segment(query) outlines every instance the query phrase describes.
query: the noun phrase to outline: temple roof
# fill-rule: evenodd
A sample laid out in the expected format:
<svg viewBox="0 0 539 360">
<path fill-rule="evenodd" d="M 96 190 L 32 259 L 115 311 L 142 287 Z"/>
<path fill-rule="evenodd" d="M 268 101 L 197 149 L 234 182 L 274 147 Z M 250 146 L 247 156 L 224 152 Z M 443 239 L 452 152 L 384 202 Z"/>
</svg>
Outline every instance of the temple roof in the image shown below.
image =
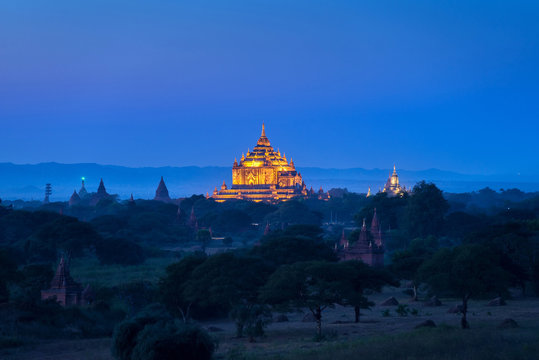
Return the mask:
<svg viewBox="0 0 539 360">
<path fill-rule="evenodd" d="M 262 126 L 262 130 L 261 135 L 257 142 L 257 144 L 252 151 L 248 151 L 247 155 L 242 157 L 239 166 L 251 167 L 272 166 L 276 166 L 283 167 L 283 170 L 293 170 L 294 166 L 289 164 L 285 156 L 281 156 L 279 152 L 275 152 L 269 140 L 266 135 L 264 123 Z"/>
<path fill-rule="evenodd" d="M 51 289 L 78 289 L 82 287 L 71 278 L 69 270 L 69 266 L 63 257 L 62 257 L 58 266 L 54 277 L 51 282 Z"/>
<path fill-rule="evenodd" d="M 162 201 L 166 202 L 171 201 L 168 190 L 166 186 L 162 175 L 161 179 L 157 188 L 156 191 L 155 195 L 154 200 L 158 201 Z"/>
<path fill-rule="evenodd" d="M 77 193 L 75 189 L 72 195 L 69 200 L 69 205 L 72 206 L 80 203 L 81 199 L 79 195 Z"/>
<path fill-rule="evenodd" d="M 265 129 L 265 125 L 263 122 L 262 126 L 262 130 L 261 135 L 258 141 L 257 142 L 257 146 L 265 146 L 270 147 L 271 145 L 269 140 L 266 136 Z"/>
<path fill-rule="evenodd" d="M 101 178 L 99 186 L 97 191 L 97 195 L 100 196 L 108 196 L 108 194 L 104 185 L 103 179 Z"/>
<path fill-rule="evenodd" d="M 88 193 L 85 187 L 85 181 L 83 177 L 82 182 L 82 184 L 78 194 L 80 198 L 81 197 L 82 198 L 88 195 Z"/>
</svg>

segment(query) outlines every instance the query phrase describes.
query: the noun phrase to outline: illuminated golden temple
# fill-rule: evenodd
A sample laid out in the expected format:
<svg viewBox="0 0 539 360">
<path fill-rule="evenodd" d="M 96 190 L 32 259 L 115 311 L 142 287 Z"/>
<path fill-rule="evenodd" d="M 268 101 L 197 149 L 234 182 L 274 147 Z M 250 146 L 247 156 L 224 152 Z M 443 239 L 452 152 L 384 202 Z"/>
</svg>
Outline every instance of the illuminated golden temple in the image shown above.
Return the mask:
<svg viewBox="0 0 539 360">
<path fill-rule="evenodd" d="M 387 193 L 391 196 L 402 196 L 406 191 L 407 193 L 406 187 L 402 187 L 399 182 L 399 178 L 397 173 L 396 170 L 396 166 L 394 165 L 393 173 L 389 175 L 389 177 L 382 191 L 382 192 Z"/>
<path fill-rule="evenodd" d="M 229 189 L 224 181 L 219 191 L 216 187 L 213 193 L 212 198 L 219 202 L 223 202 L 227 200 L 238 199 L 260 202 L 275 202 L 287 200 L 296 197 L 307 197 L 309 193 L 303 181 L 300 173 L 296 171 L 294 163 L 291 158 L 289 163 L 285 155 L 281 155 L 280 151 L 274 151 L 265 133 L 265 127 L 263 123 L 261 135 L 254 149 L 241 157 L 240 162 L 234 161 L 232 172 L 232 185 Z"/>
</svg>

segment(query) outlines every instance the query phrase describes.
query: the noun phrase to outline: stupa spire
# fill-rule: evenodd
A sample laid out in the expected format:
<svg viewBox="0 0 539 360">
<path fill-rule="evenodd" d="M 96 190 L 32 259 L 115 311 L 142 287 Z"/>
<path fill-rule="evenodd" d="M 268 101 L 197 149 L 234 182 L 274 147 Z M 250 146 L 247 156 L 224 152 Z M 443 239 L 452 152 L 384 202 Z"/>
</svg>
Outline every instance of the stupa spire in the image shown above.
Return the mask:
<svg viewBox="0 0 539 360">
<path fill-rule="evenodd" d="M 161 178 L 155 194 L 154 200 L 159 201 L 166 202 L 170 202 L 171 200 L 168 190 L 164 181 L 163 176 L 161 176 Z"/>
<path fill-rule="evenodd" d="M 191 212 L 191 214 L 189 220 L 189 226 L 190 226 L 196 229 L 198 228 L 198 221 L 196 216 L 195 214 L 194 207 L 193 205 Z"/>
<path fill-rule="evenodd" d="M 100 182 L 97 192 L 97 195 L 100 196 L 104 196 L 108 195 L 108 194 L 104 185 L 103 179 L 101 177 Z"/>
<path fill-rule="evenodd" d="M 260 146 L 265 146 L 270 147 L 271 145 L 268 138 L 267 137 L 265 131 L 265 125 L 263 122 L 262 126 L 262 130 L 261 135 L 258 141 L 257 142 L 257 147 Z"/>
<path fill-rule="evenodd" d="M 88 193 L 85 187 L 85 177 L 82 177 L 81 180 L 81 187 L 78 194 L 81 198 L 85 197 L 89 194 Z"/>
<path fill-rule="evenodd" d="M 69 206 L 72 206 L 77 205 L 81 202 L 81 198 L 80 197 L 77 193 L 75 189 L 72 195 L 69 200 Z"/>
</svg>

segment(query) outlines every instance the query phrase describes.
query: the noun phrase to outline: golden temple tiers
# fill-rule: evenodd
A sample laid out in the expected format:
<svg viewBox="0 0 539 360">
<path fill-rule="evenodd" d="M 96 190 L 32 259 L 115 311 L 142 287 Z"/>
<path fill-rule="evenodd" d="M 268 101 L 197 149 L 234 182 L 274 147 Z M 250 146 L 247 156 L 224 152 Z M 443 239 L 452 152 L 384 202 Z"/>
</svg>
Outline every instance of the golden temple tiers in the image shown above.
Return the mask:
<svg viewBox="0 0 539 360">
<path fill-rule="evenodd" d="M 235 159 L 232 170 L 232 185 L 229 189 L 224 180 L 219 190 L 215 187 L 212 198 L 219 202 L 235 199 L 240 200 L 248 200 L 258 202 L 276 202 L 288 200 L 297 197 L 308 197 L 310 193 L 302 179 L 301 175 L 296 169 L 293 160 L 288 161 L 285 154 L 281 155 L 279 150 L 275 151 L 266 135 L 264 123 L 262 125 L 262 133 L 253 150 L 242 155 L 239 162 Z"/>
</svg>

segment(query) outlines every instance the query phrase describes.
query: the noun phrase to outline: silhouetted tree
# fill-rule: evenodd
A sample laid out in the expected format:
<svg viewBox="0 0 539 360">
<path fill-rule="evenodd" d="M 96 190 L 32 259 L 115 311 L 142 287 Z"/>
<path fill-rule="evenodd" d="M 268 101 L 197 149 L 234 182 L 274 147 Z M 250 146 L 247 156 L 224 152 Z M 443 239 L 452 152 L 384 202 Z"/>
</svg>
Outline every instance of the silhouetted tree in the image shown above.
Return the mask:
<svg viewBox="0 0 539 360">
<path fill-rule="evenodd" d="M 295 309 L 300 310 L 306 308 L 310 310 L 316 321 L 317 331 L 317 338 L 322 340 L 322 313 L 327 308 L 343 302 L 344 296 L 341 267 L 338 263 L 333 263 L 317 261 L 301 262 L 290 265 L 283 265 L 271 275 L 267 282 L 261 290 L 260 298 L 265 303 L 280 306 L 287 310 Z"/>
<path fill-rule="evenodd" d="M 272 232 L 267 236 L 263 238 L 260 246 L 252 248 L 251 254 L 271 263 L 276 267 L 282 264 L 290 264 L 302 261 L 318 260 L 335 261 L 337 260 L 335 253 L 332 246 L 322 238 L 323 231 L 318 226 L 306 225 L 296 225 L 288 227 L 286 230 Z"/>
<path fill-rule="evenodd" d="M 480 245 L 464 245 L 453 249 L 443 248 L 436 253 L 419 268 L 419 278 L 438 294 L 443 293 L 460 297 L 462 301 L 462 311 L 461 328 L 466 329 L 470 327 L 467 320 L 468 300 L 474 297 L 494 293 L 499 295 L 506 292 L 509 284 L 509 275 L 500 265 L 500 257 L 490 249 Z"/>
<path fill-rule="evenodd" d="M 258 258 L 242 256 L 231 253 L 222 253 L 210 257 L 194 269 L 185 287 L 186 300 L 195 302 L 201 306 L 219 307 L 224 311 L 228 311 L 236 323 L 238 336 L 241 337 L 246 323 L 251 320 L 245 314 L 257 316 L 261 313 L 253 310 L 258 304 L 258 289 L 265 283 L 272 269 L 265 262 Z"/>
<path fill-rule="evenodd" d="M 154 306 L 150 306 L 135 316 L 120 323 L 115 329 L 113 337 L 112 353 L 115 358 L 121 360 L 171 360 L 175 359 L 198 360 L 210 360 L 215 349 L 215 341 L 203 330 L 195 325 L 176 322 L 164 309 Z"/>
<path fill-rule="evenodd" d="M 205 229 L 201 229 L 200 231 L 199 229 L 196 235 L 196 239 L 201 245 L 203 253 L 204 252 L 206 251 L 206 247 L 210 244 L 211 240 L 211 235 L 209 231 Z"/>
<path fill-rule="evenodd" d="M 166 268 L 166 275 L 159 281 L 159 292 L 161 300 L 170 312 L 176 316 L 181 318 L 184 322 L 188 322 L 190 318 L 193 302 L 188 299 L 185 293 L 185 288 L 195 268 L 203 263 L 207 258 L 205 254 L 201 252 L 196 253 L 185 257 L 178 262 L 170 265 Z"/>
<path fill-rule="evenodd" d="M 417 272 L 420 266 L 438 250 L 438 240 L 433 236 L 429 236 L 425 239 L 419 238 L 412 240 L 408 249 L 394 252 L 391 256 L 391 262 L 389 269 L 400 279 L 411 280 L 412 289 L 413 293 L 412 298 L 413 302 L 417 300 L 417 287 L 418 285 Z"/>
<path fill-rule="evenodd" d="M 353 306 L 355 314 L 355 322 L 358 323 L 360 319 L 360 309 L 368 309 L 375 304 L 365 296 L 365 290 L 369 289 L 373 291 L 380 292 L 383 286 L 387 285 L 398 286 L 399 284 L 387 270 L 374 268 L 360 261 L 353 260 L 339 263 L 341 276 L 340 280 L 341 284 L 341 290 L 344 298 L 342 304 Z"/>
<path fill-rule="evenodd" d="M 423 181 L 415 185 L 411 195 L 408 199 L 408 204 L 406 210 L 406 219 L 408 226 L 408 232 L 411 237 L 425 237 L 429 235 L 439 235 L 443 227 L 445 214 L 450 207 L 442 194 L 442 191 L 436 187 L 433 183 L 427 183 Z"/>
</svg>

